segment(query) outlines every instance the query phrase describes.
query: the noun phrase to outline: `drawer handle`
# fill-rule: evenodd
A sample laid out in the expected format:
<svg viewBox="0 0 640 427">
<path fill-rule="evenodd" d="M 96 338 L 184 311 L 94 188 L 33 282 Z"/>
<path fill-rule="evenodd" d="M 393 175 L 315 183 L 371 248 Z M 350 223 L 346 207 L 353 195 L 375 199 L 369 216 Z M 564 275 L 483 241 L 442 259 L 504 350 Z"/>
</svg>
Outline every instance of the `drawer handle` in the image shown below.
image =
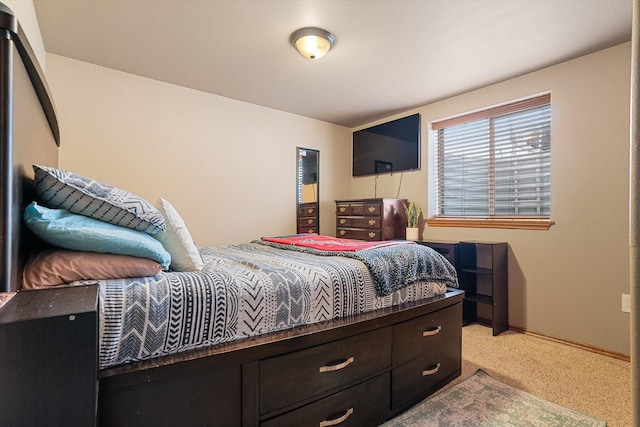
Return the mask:
<svg viewBox="0 0 640 427">
<path fill-rule="evenodd" d="M 346 211 L 346 208 L 344 207 L 340 207 L 339 210 L 342 214 L 343 213 Z"/>
<path fill-rule="evenodd" d="M 430 329 L 427 330 L 422 333 L 423 338 L 424 337 L 436 335 L 441 332 L 442 327 L 440 326 L 438 326 L 438 327 Z"/>
<path fill-rule="evenodd" d="M 432 375 L 438 372 L 441 365 L 438 362 L 438 364 L 433 367 L 433 368 L 425 370 L 422 372 L 422 376 L 427 376 Z"/>
<path fill-rule="evenodd" d="M 369 237 L 371 238 L 375 237 L 375 232 L 369 232 Z"/>
<path fill-rule="evenodd" d="M 347 410 L 344 415 L 341 416 L 337 418 L 330 420 L 325 420 L 320 422 L 319 427 L 328 427 L 332 426 L 337 425 L 345 421 L 349 416 L 353 414 L 354 410 L 353 406 Z"/>
<path fill-rule="evenodd" d="M 374 220 L 369 220 L 369 225 L 372 226 L 376 224 L 376 221 Z"/>
<path fill-rule="evenodd" d="M 344 224 L 346 223 L 346 219 L 342 218 L 341 220 L 340 218 L 340 224 Z"/>
<path fill-rule="evenodd" d="M 343 236 L 346 234 L 346 231 L 344 230 L 340 230 L 339 233 L 342 237 Z"/>
<path fill-rule="evenodd" d="M 334 365 L 329 365 L 320 367 L 319 369 L 319 373 L 336 371 L 344 368 L 354 362 L 354 357 L 349 357 L 349 358 L 342 362 Z"/>
<path fill-rule="evenodd" d="M 308 211 L 309 214 L 311 214 L 315 211 L 314 210 L 313 208 L 309 208 Z"/>
<path fill-rule="evenodd" d="M 315 221 L 313 219 L 309 219 L 307 220 L 308 224 L 311 224 Z"/>
<path fill-rule="evenodd" d="M 376 207 L 371 206 L 371 207 L 368 208 L 368 210 L 371 214 L 372 213 L 376 211 Z"/>
</svg>

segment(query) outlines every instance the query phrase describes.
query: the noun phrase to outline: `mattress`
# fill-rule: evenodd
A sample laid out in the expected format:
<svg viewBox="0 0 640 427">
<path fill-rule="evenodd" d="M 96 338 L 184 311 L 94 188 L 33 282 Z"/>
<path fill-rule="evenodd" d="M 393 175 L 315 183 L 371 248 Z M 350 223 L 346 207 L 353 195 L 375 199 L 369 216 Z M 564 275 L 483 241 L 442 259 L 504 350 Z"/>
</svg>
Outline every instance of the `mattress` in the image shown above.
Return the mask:
<svg viewBox="0 0 640 427">
<path fill-rule="evenodd" d="M 394 305 L 420 300 L 445 293 L 448 286 L 457 287 L 455 270 L 441 255 L 429 248 L 419 246 L 437 266 L 438 276 L 432 279 L 418 275 L 387 295 L 379 295 L 366 263 L 370 257 L 362 258 L 281 248 L 254 242 L 250 243 L 199 248 L 206 267 L 200 272 L 164 272 L 153 277 L 99 281 L 100 324 L 99 365 L 101 369 L 227 342 L 327 320 L 340 318 Z M 400 245 L 397 252 L 387 250 L 389 258 L 397 258 L 402 250 Z"/>
</svg>

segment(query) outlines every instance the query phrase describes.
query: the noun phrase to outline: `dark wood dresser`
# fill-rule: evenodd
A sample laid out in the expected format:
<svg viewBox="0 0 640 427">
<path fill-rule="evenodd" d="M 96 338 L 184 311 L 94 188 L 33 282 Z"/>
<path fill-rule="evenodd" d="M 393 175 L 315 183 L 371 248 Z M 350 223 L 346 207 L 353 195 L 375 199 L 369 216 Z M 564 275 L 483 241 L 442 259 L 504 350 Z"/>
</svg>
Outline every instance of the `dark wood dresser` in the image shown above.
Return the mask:
<svg viewBox="0 0 640 427">
<path fill-rule="evenodd" d="M 298 234 L 313 233 L 318 233 L 318 202 L 312 202 L 310 203 L 303 203 L 299 205 L 298 210 L 298 217 L 297 232 Z"/>
<path fill-rule="evenodd" d="M 383 198 L 374 198 L 372 199 L 340 200 L 336 200 L 336 237 L 373 241 L 397 239 L 405 239 L 407 220 L 404 205 L 407 199 Z"/>
</svg>

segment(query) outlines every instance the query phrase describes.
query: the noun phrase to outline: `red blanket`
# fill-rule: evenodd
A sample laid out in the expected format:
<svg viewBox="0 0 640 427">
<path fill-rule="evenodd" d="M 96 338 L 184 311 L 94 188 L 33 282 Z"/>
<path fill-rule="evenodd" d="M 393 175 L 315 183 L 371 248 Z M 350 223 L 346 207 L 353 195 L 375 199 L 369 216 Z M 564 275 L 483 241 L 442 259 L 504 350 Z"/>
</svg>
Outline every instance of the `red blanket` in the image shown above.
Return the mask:
<svg viewBox="0 0 640 427">
<path fill-rule="evenodd" d="M 324 251 L 343 252 L 352 252 L 400 244 L 414 243 L 413 242 L 403 241 L 378 241 L 372 242 L 332 237 L 321 235 L 306 234 L 302 235 L 275 237 L 262 237 L 263 241 L 311 248 Z"/>
</svg>

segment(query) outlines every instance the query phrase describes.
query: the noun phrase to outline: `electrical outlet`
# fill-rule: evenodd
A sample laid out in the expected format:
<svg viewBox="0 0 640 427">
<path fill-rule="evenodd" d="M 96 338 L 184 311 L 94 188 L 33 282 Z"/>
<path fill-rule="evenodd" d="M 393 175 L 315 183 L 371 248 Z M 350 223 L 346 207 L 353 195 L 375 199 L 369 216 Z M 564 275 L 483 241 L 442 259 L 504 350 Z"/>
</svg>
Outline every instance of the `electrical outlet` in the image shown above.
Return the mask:
<svg viewBox="0 0 640 427">
<path fill-rule="evenodd" d="M 625 312 L 630 313 L 631 305 L 630 298 L 630 294 L 622 294 L 622 301 L 621 306 L 622 312 Z"/>
</svg>

